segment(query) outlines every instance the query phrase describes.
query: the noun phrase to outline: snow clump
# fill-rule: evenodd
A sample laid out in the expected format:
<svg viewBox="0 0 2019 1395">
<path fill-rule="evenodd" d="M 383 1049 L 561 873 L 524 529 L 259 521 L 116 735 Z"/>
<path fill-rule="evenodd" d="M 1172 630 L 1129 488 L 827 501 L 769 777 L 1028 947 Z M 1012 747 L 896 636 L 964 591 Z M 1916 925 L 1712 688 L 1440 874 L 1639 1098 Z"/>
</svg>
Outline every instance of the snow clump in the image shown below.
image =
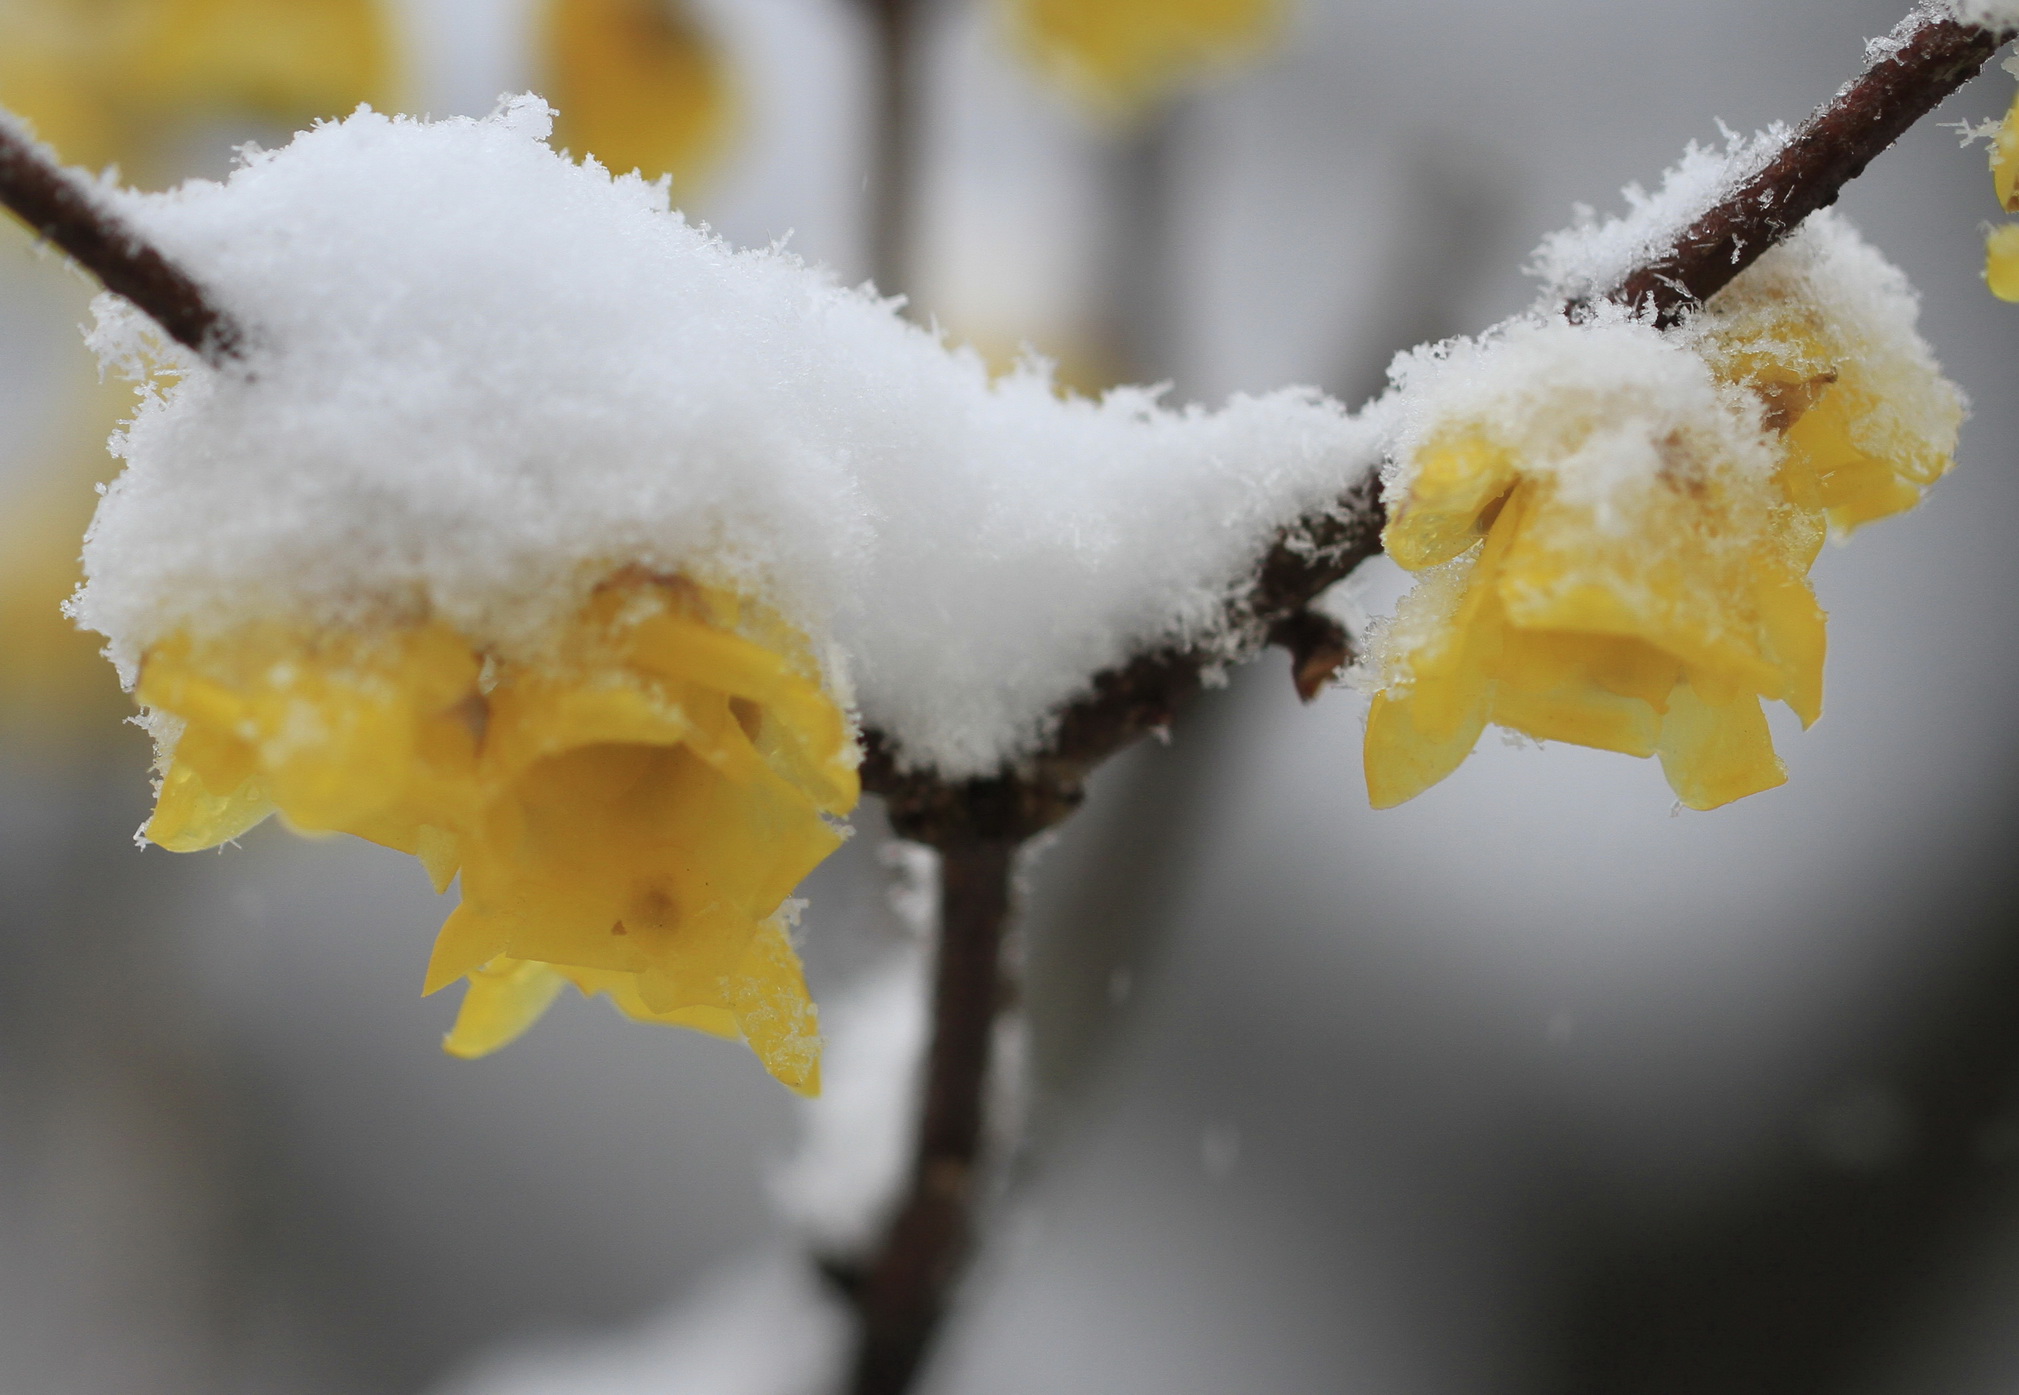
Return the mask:
<svg viewBox="0 0 2019 1395">
<path fill-rule="evenodd" d="M 1061 396 L 1041 363 L 993 379 L 980 358 L 900 319 L 895 306 L 775 250 L 736 251 L 669 208 L 667 188 L 555 153 L 547 104 L 522 96 L 484 120 L 413 121 L 362 110 L 270 152 L 249 151 L 226 183 L 195 181 L 163 194 L 108 192 L 123 216 L 198 279 L 250 334 L 247 361 L 218 371 L 167 345 L 124 303 L 103 297 L 93 346 L 114 366 L 165 355 L 177 380 L 149 396 L 114 448 L 127 462 L 89 533 L 77 618 L 102 634 L 129 683 L 146 647 L 179 630 L 210 634 L 262 620 L 338 626 L 405 614 L 439 615 L 480 648 L 535 659 L 597 584 L 625 565 L 687 575 L 763 598 L 812 638 L 834 686 L 913 763 L 953 776 L 983 772 L 1041 745 L 1054 714 L 1100 672 L 1159 642 L 1238 648 L 1229 606 L 1282 527 L 1332 500 L 1378 456 L 1373 429 L 1312 390 L 1235 398 L 1219 411 L 1166 409 L 1151 390 L 1118 390 L 1098 402 Z"/>
</svg>

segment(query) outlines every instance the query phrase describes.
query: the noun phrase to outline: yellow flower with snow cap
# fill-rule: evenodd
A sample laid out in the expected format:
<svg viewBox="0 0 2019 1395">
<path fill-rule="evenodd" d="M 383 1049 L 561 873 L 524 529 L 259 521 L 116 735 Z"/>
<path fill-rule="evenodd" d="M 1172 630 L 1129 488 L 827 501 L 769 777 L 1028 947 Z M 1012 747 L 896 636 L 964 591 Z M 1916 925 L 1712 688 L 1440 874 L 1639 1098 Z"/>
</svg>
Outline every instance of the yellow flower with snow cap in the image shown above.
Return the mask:
<svg viewBox="0 0 2019 1395">
<path fill-rule="evenodd" d="M 419 857 L 440 890 L 460 873 L 463 900 L 442 928 L 427 975 L 427 992 L 464 978 L 470 984 L 446 1049 L 470 1057 L 502 1047 L 537 1019 L 564 985 L 607 996 L 630 1017 L 745 1039 L 775 1077 L 802 1093 L 818 1092 L 818 1025 L 786 927 L 788 894 L 842 839 L 828 819 L 846 814 L 859 797 L 851 737 L 795 630 L 762 607 L 686 580 L 625 572 L 597 590 L 551 653 L 535 664 L 488 657 L 441 621 L 421 618 L 362 631 L 310 635 L 284 625 L 244 628 L 215 638 L 178 634 L 147 651 L 136 696 L 153 712 L 165 753 L 157 807 L 144 835 L 173 851 L 206 848 L 235 837 L 274 811 L 296 830 L 348 832 Z"/>
<path fill-rule="evenodd" d="M 1651 479 L 1612 521 L 1547 462 L 1522 458 L 1481 424 L 1426 447 L 1384 538 L 1391 556 L 1412 569 L 1446 565 L 1453 571 L 1402 613 L 1388 636 L 1388 686 L 1374 698 L 1366 740 L 1369 793 L 1377 808 L 1403 802 L 1456 768 L 1489 722 L 1534 736 L 1642 756 L 1658 755 L 1679 796 L 1694 807 L 1711 808 L 1785 779 L 1768 737 L 1760 697 L 1787 700 L 1808 723 L 1820 712 L 1823 618 L 1802 578 L 1823 533 L 1768 496 L 1765 481 L 1719 457 L 1714 442 L 1679 434 L 1650 443 Z"/>
<path fill-rule="evenodd" d="M 1821 715 L 1824 617 L 1805 579 L 1825 537 L 1911 507 L 1949 464 L 1962 404 L 1912 331 L 1913 303 L 1901 280 L 1842 225 L 1824 219 L 1806 239 L 1761 261 L 1670 342 L 1646 324 L 1530 326 L 1528 341 L 1559 346 L 1557 360 L 1538 352 L 1507 380 L 1433 415 L 1392 483 L 1385 547 L 1403 568 L 1427 573 L 1385 632 L 1365 743 L 1369 797 L 1378 808 L 1404 802 L 1453 771 L 1489 723 L 1536 737 L 1660 759 L 1673 790 L 1689 807 L 1712 808 L 1785 781 L 1760 704 L 1782 700 L 1808 725 Z M 1611 335 L 1598 353 L 1573 336 Z"/>
</svg>

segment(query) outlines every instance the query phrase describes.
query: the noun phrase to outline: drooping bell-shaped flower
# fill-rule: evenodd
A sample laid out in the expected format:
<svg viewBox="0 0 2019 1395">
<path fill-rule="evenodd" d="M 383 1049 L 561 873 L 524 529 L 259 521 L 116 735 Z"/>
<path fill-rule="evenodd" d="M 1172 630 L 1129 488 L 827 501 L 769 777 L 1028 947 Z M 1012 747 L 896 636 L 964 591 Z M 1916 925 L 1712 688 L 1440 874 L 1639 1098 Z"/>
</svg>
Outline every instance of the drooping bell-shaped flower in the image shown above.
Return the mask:
<svg viewBox="0 0 2019 1395">
<path fill-rule="evenodd" d="M 526 1030 L 564 985 L 606 995 L 629 1016 L 745 1039 L 781 1081 L 808 1094 L 818 1090 L 818 1027 L 785 926 L 786 896 L 842 839 L 828 819 L 848 813 L 859 796 L 849 732 L 795 633 L 761 607 L 681 579 L 623 573 L 599 589 L 545 660 L 507 663 L 481 653 L 440 620 L 401 617 L 372 628 L 314 634 L 278 625 L 167 639 L 146 652 L 136 696 L 155 714 L 164 758 L 157 808 L 144 836 L 175 851 L 227 842 L 274 812 L 299 831 L 351 833 L 419 857 L 440 891 L 460 874 L 463 898 L 442 929 L 428 973 L 428 992 L 465 977 L 470 985 L 446 1048 L 465 1057 L 493 1051 Z"/>
<path fill-rule="evenodd" d="M 1902 278 L 1843 225 L 1827 217 L 1737 280 L 1684 329 L 1667 334 L 1618 310 L 1581 326 L 1539 317 L 1403 365 L 1405 381 L 1420 385 L 1388 495 L 1387 552 L 1406 569 L 1427 573 L 1384 632 L 1365 745 L 1369 794 L 1378 808 L 1405 801 L 1456 769 L 1488 723 L 1533 736 L 1659 759 L 1683 803 L 1710 809 L 1785 781 L 1760 704 L 1783 701 L 1808 725 L 1821 714 L 1825 619 L 1805 578 L 1824 539 L 1912 506 L 1949 465 L 1962 404 L 1913 330 L 1915 303 Z"/>
</svg>

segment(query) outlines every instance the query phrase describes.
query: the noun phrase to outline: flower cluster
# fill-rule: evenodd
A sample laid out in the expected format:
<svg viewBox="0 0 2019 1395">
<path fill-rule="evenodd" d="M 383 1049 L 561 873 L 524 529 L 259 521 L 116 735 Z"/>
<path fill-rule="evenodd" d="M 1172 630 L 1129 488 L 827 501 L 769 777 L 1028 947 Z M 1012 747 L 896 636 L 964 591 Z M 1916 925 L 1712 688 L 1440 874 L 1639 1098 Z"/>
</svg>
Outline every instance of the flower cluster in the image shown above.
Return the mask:
<svg viewBox="0 0 2019 1395">
<path fill-rule="evenodd" d="M 793 887 L 842 840 L 827 818 L 848 813 L 859 796 L 851 736 L 794 631 L 766 611 L 723 590 L 631 572 L 601 586 L 541 663 L 510 662 L 482 653 L 443 622 L 423 616 L 362 631 L 305 631 L 282 624 L 243 627 L 218 636 L 176 634 L 147 650 L 137 691 L 162 741 L 163 771 L 147 839 L 176 851 L 206 848 L 234 838 L 275 811 L 298 831 L 344 831 L 419 857 L 439 891 L 461 874 L 462 901 L 439 933 L 426 991 L 466 978 L 470 984 L 446 1049 L 467 1057 L 499 1048 L 531 1025 L 565 984 L 607 996 L 630 1017 L 744 1038 L 778 1079 L 807 1094 L 818 1091 L 817 1023 L 780 911 Z"/>
<path fill-rule="evenodd" d="M 1962 404 L 1912 330 L 1914 305 L 1902 279 L 1841 224 L 1826 218 L 1737 280 L 1683 331 L 1667 334 L 1620 311 L 1583 326 L 1531 318 L 1476 344 L 1456 344 L 1402 364 L 1403 388 L 1418 395 L 1388 487 L 1387 552 L 1423 579 L 1382 635 L 1365 747 L 1368 790 L 1377 808 L 1407 800 L 1456 769 L 1489 723 L 1534 737 L 1658 758 L 1683 803 L 1707 809 L 1784 782 L 1761 702 L 1784 701 L 1807 726 L 1821 714 L 1824 619 L 1806 577 L 1824 539 L 1912 506 L 1949 464 Z"/>
</svg>

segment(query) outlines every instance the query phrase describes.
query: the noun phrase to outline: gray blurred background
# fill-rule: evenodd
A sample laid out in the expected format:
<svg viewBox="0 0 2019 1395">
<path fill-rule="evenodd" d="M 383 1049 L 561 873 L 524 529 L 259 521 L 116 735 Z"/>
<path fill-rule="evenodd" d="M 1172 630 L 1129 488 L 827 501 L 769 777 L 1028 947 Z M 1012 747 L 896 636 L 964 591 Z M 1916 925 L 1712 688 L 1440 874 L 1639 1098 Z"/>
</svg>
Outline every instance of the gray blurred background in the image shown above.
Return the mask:
<svg viewBox="0 0 2019 1395">
<path fill-rule="evenodd" d="M 1033 871 L 1026 924 L 1033 1042 L 1033 1134 L 928 1386 L 947 1395 L 1144 1392 L 1987 1395 L 2019 1388 L 2019 944 L 2012 887 L 2019 517 L 2019 312 L 1982 288 L 1980 222 L 1997 214 L 1981 153 L 1926 122 L 1848 191 L 1841 207 L 1924 291 L 1924 332 L 1975 403 L 1955 472 L 1921 509 L 1825 554 L 1816 583 L 1832 618 L 1827 715 L 1809 734 L 1776 724 L 1791 783 L 1713 814 L 1678 813 L 1654 763 L 1488 739 L 1455 777 L 1398 811 L 1370 813 L 1359 776 L 1360 700 L 1342 691 L 1301 709 L 1274 654 L 1201 702 L 1171 742 L 1120 759 Z M 415 1395 L 496 1343 L 623 1328 L 772 1231 L 764 1178 L 792 1144 L 792 1104 L 740 1046 L 634 1025 L 572 999 L 500 1056 L 462 1064 L 436 1049 L 455 1004 L 417 994 L 442 904 L 412 861 L 350 840 L 305 842 L 264 827 L 233 850 L 182 858 L 130 843 L 147 805 L 144 743 L 119 720 L 104 688 L 10 708 L 0 753 L 0 1392 Z M 963 339 L 1056 352 L 1084 377 L 1168 378 L 1179 401 L 1308 381 L 1359 401 L 1399 347 L 1488 324 L 1529 301 L 1520 265 L 1540 234 L 1660 173 L 1688 141 L 1802 116 L 1862 64 L 1862 41 L 1899 17 L 1890 0 L 1454 0 L 1432 7 L 1301 0 L 1282 46 L 1133 134 L 1099 131 L 1009 55 L 981 5 L 945 0 L 933 24 L 914 304 Z M 741 74 L 743 123 L 715 178 L 682 203 L 741 245 L 780 238 L 852 280 L 864 275 L 864 32 L 843 0 L 716 0 L 703 8 Z M 76 325 L 89 291 L 10 227 L 0 245 L 0 511 L 22 519 L 95 406 Z M 527 78 L 524 2 L 413 0 L 404 13 L 417 111 L 480 113 Z M 806 892 L 815 993 L 832 993 L 895 929 L 874 810 Z M 1995 71 L 1954 98 L 1940 120 L 1999 115 L 2013 83 Z M 237 129 L 191 143 L 189 169 L 221 173 Z M 1385 562 L 1355 585 L 1377 609 L 1400 585 Z"/>
</svg>

